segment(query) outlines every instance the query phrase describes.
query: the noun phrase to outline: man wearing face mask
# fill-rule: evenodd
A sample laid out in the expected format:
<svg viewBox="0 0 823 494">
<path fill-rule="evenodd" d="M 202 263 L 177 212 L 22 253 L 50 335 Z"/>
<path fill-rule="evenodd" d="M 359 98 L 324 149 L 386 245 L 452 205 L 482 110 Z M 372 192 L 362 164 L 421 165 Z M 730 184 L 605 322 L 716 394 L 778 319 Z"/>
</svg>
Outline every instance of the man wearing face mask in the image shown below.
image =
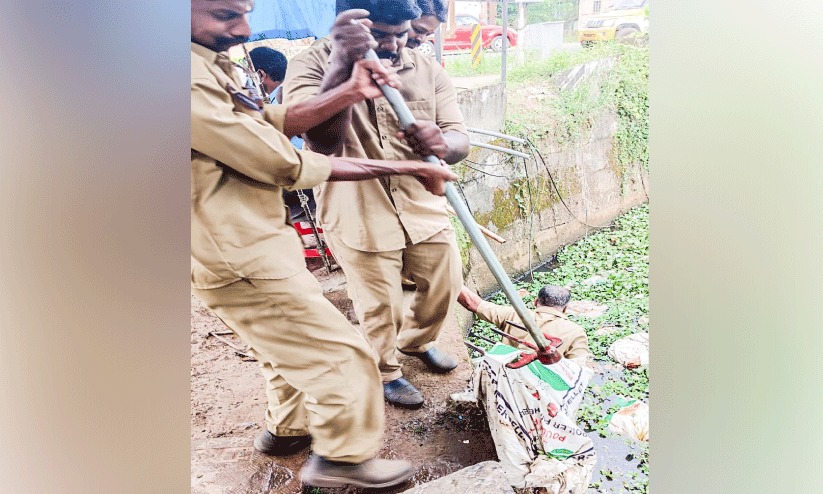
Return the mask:
<svg viewBox="0 0 823 494">
<path fill-rule="evenodd" d="M 268 103 L 273 104 L 278 104 L 282 103 L 282 84 L 288 64 L 288 60 L 284 54 L 274 49 L 267 47 L 258 47 L 253 49 L 249 52 L 249 56 L 260 80 L 263 92 L 267 95 Z M 303 149 L 303 140 L 296 136 L 291 138 L 292 144 L 298 149 Z"/>
<path fill-rule="evenodd" d="M 406 45 L 409 49 L 416 49 L 432 35 L 433 35 L 442 22 L 446 22 L 448 17 L 448 7 L 443 0 L 417 0 L 417 3 L 422 12 L 420 17 L 414 20 L 410 21 L 411 27 Z"/>
<path fill-rule="evenodd" d="M 319 219 L 329 245 L 347 278 L 348 288 L 363 330 L 376 353 L 382 377 L 385 400 L 397 406 L 417 409 L 425 402 L 421 393 L 403 375 L 395 350 L 421 359 L 432 372 L 448 373 L 458 365 L 454 358 L 438 349 L 435 342 L 462 285 L 461 261 L 444 199 L 429 195 L 410 180 L 376 179 L 355 184 L 329 184 L 315 189 Z M 403 132 L 393 111 L 383 96 L 356 103 L 333 118 L 303 134 L 309 149 L 329 155 L 384 159 L 416 159 L 433 154 L 452 165 L 468 155 L 469 141 L 453 86 L 444 70 L 432 59 L 405 47 L 411 22 L 422 14 L 415 0 L 338 0 L 338 19 L 328 37 L 291 59 L 283 86 L 285 103 L 297 103 L 331 90 L 348 77 L 354 65 L 370 47 L 395 70 L 402 84 L 400 91 L 418 123 Z M 405 271 L 417 285 L 410 312 L 404 315 L 401 271 Z M 374 38 L 368 42 L 351 42 L 366 31 Z"/>
<path fill-rule="evenodd" d="M 258 47 L 253 49 L 249 52 L 249 56 L 260 80 L 263 91 L 268 97 L 269 103 L 281 103 L 280 93 L 279 89 L 285 77 L 285 74 L 288 63 L 286 56 L 282 53 L 269 47 Z"/>
</svg>

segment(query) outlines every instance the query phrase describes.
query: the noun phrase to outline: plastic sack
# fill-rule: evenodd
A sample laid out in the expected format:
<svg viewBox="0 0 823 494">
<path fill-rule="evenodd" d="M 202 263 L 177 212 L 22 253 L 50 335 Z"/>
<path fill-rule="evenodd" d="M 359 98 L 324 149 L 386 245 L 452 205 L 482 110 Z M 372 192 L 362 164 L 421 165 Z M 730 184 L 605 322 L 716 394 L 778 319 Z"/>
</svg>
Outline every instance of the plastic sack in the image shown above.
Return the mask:
<svg viewBox="0 0 823 494">
<path fill-rule="evenodd" d="M 554 365 L 544 365 L 536 361 L 518 369 L 507 368 L 506 364 L 517 359 L 521 351 L 499 342 L 480 359 L 472 377 L 473 397 L 484 405 L 499 460 L 506 469 L 511 486 L 518 487 L 542 487 L 550 494 L 582 494 L 587 491 L 596 459 L 592 439 L 575 423 L 574 419 L 593 371 L 568 359 L 562 359 Z"/>
<path fill-rule="evenodd" d="M 636 401 L 621 409 L 614 413 L 610 421 L 608 427 L 609 431 L 620 435 L 624 437 L 640 441 L 648 441 L 649 435 L 649 408 L 647 404 L 640 401 Z"/>
<path fill-rule="evenodd" d="M 608 355 L 613 359 L 630 369 L 649 365 L 649 335 L 645 332 L 629 335 L 614 342 L 608 349 Z"/>
</svg>

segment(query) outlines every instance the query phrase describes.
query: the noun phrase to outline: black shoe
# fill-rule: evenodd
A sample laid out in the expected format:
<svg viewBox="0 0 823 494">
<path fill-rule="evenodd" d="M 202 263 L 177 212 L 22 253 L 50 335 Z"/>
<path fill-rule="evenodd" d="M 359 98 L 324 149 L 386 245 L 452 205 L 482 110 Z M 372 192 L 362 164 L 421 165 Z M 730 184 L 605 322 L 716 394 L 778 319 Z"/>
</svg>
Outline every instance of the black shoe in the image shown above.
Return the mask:
<svg viewBox="0 0 823 494">
<path fill-rule="evenodd" d="M 272 456 L 287 456 L 295 454 L 309 447 L 311 443 L 311 435 L 299 436 L 276 436 L 267 430 L 265 430 L 254 439 L 254 448 L 263 453 Z"/>
<path fill-rule="evenodd" d="M 458 364 L 452 357 L 445 353 L 440 351 L 435 347 L 433 347 L 425 352 L 403 352 L 401 349 L 401 353 L 418 358 L 427 366 L 429 370 L 435 373 L 445 374 L 456 368 Z"/>
<path fill-rule="evenodd" d="M 402 377 L 383 384 L 384 390 L 384 397 L 388 402 L 400 407 L 412 409 L 419 409 L 423 404 L 423 398 L 421 393 L 408 381 Z"/>
<path fill-rule="evenodd" d="M 401 278 L 401 285 L 404 291 L 405 290 L 412 291 L 416 290 L 417 286 L 415 282 L 408 278 L 404 276 L 402 277 Z"/>
</svg>

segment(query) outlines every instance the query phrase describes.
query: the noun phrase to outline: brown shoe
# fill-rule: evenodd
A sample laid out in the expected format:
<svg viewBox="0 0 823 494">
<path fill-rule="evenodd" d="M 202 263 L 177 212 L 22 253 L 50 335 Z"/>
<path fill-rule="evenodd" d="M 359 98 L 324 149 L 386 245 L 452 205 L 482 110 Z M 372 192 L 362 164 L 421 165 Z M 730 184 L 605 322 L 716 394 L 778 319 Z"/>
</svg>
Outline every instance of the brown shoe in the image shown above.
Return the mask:
<svg viewBox="0 0 823 494">
<path fill-rule="evenodd" d="M 414 473 L 414 468 L 409 462 L 401 460 L 371 459 L 358 464 L 352 464 L 328 461 L 319 456 L 312 455 L 301 470 L 301 480 L 304 486 L 321 487 L 338 487 L 353 486 L 363 488 L 381 488 L 393 486 L 407 481 Z"/>
<path fill-rule="evenodd" d="M 254 447 L 262 453 L 272 456 L 287 456 L 295 454 L 309 447 L 311 443 L 311 436 L 307 435 L 303 436 L 276 436 L 267 430 L 263 430 L 254 440 Z"/>
<path fill-rule="evenodd" d="M 401 353 L 418 358 L 426 365 L 431 372 L 443 374 L 450 372 L 457 367 L 458 363 L 452 357 L 436 348 L 437 347 L 433 347 L 425 352 L 403 352 L 401 349 Z"/>
</svg>

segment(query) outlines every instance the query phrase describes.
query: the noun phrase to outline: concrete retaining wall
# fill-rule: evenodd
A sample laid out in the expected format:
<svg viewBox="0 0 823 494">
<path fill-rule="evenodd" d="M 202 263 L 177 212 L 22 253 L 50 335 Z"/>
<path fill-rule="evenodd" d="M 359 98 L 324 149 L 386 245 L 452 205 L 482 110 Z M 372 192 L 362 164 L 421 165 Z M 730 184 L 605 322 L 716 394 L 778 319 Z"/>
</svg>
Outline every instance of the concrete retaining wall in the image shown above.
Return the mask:
<svg viewBox="0 0 823 494">
<path fill-rule="evenodd" d="M 506 103 L 506 96 L 503 86 L 499 81 L 499 77 L 471 78 L 455 79 L 454 83 L 457 89 L 457 98 L 466 123 L 467 127 L 484 129 L 498 132 L 502 131 L 505 119 Z M 471 138 L 475 140 L 480 139 L 478 135 L 472 134 Z M 474 85 L 474 80 L 479 80 L 481 85 Z M 483 84 L 484 79 L 494 81 L 489 83 Z"/>
<path fill-rule="evenodd" d="M 508 273 L 513 276 L 526 272 L 530 267 L 549 260 L 558 249 L 609 223 L 625 211 L 648 200 L 648 174 L 638 163 L 624 169 L 615 160 L 613 144 L 617 121 L 614 113 L 605 113 L 596 120 L 590 132 L 577 143 L 562 146 L 549 139 L 536 143 L 545 160 L 545 165 L 539 160 L 506 159 L 499 154 L 475 148 L 468 159 L 485 165 L 467 163 L 457 168 L 463 178 L 459 185 L 477 222 L 507 239 L 505 245 L 490 241 L 492 248 Z M 466 284 L 483 294 L 499 288 L 478 251 L 464 239 L 461 246 Z M 566 77 L 578 78 L 581 71 L 571 70 Z M 492 140 L 493 144 L 511 147 L 512 143 Z M 518 147 L 522 152 L 533 153 L 528 147 Z M 534 204 L 535 213 L 530 215 L 530 204 Z M 473 170 L 469 166 L 488 173 Z"/>
</svg>

